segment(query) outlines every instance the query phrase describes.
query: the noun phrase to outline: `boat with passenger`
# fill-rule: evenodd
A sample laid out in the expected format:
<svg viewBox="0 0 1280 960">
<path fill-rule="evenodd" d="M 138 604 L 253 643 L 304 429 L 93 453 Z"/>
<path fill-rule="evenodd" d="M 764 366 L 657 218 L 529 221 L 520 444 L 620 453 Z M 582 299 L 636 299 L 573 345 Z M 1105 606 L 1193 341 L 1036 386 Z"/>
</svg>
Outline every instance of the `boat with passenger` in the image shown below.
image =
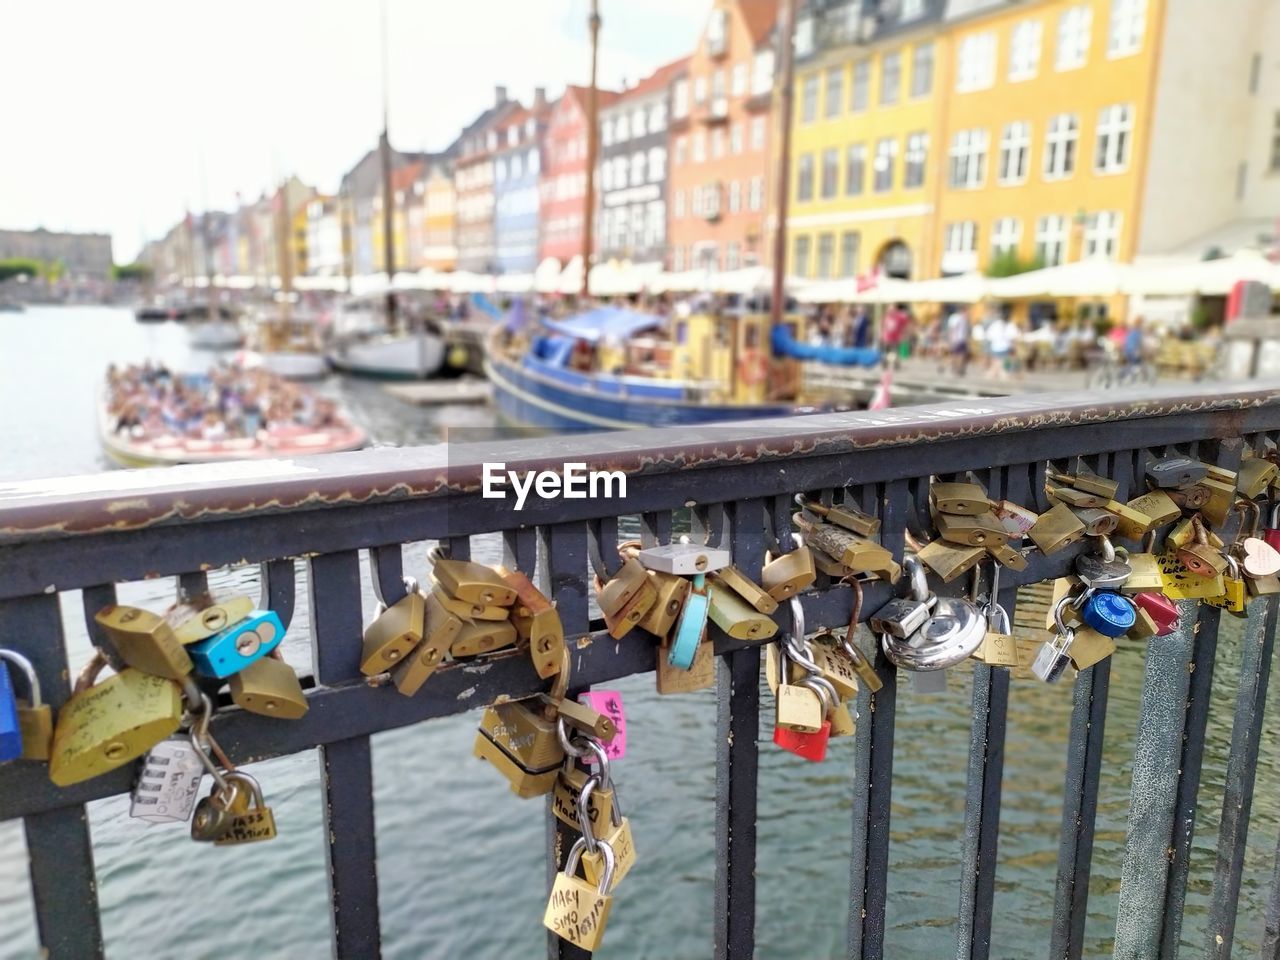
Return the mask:
<svg viewBox="0 0 1280 960">
<path fill-rule="evenodd" d="M 108 458 L 119 466 L 134 467 L 286 457 L 359 449 L 367 443 L 367 434 L 341 411 L 336 402 L 301 384 L 290 382 L 262 368 L 246 369 L 223 364 L 202 373 L 174 373 L 163 365 L 149 364 L 109 367 L 99 409 L 99 435 Z"/>
</svg>

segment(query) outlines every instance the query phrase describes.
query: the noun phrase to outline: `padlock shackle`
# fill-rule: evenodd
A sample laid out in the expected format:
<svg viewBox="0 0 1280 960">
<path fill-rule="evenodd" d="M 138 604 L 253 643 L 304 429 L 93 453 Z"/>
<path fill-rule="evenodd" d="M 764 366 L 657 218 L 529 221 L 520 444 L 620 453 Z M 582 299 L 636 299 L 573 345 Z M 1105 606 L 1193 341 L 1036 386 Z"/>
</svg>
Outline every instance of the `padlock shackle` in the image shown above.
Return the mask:
<svg viewBox="0 0 1280 960">
<path fill-rule="evenodd" d="M 579 793 L 578 805 L 576 813 L 582 839 L 585 843 L 586 852 L 593 854 L 597 852 L 598 840 L 595 836 L 590 821 L 590 802 L 594 791 L 602 784 L 599 776 L 592 774 L 585 782 Z"/>
<path fill-rule="evenodd" d="M 1246 498 L 1238 498 L 1233 505 L 1233 510 L 1241 514 L 1241 521 L 1237 531 L 1234 543 L 1238 544 L 1248 537 L 1257 537 L 1260 524 L 1261 507 L 1257 502 Z M 1247 534 L 1245 530 L 1246 513 L 1251 519 Z"/>
<path fill-rule="evenodd" d="M 791 635 L 803 642 L 806 632 L 806 626 L 803 606 L 798 595 L 794 593 L 790 598 L 789 604 L 792 617 L 792 626 Z"/>
<path fill-rule="evenodd" d="M 923 564 L 915 555 L 907 555 L 903 561 L 903 566 L 908 574 L 912 594 L 911 599 L 920 602 L 926 602 L 930 592 Z"/>
<path fill-rule="evenodd" d="M 603 896 L 607 896 L 612 886 L 616 863 L 616 859 L 612 846 L 607 840 L 597 838 L 598 851 L 603 854 L 604 867 L 597 885 L 597 893 Z M 584 837 L 579 837 L 572 845 L 567 856 L 564 871 L 566 876 L 575 877 L 583 854 L 587 847 Z"/>
<path fill-rule="evenodd" d="M 0 660 L 14 664 L 25 677 L 27 681 L 31 707 L 36 708 L 43 706 L 43 702 L 38 675 L 32 662 L 23 655 L 13 650 L 0 648 Z"/>
</svg>

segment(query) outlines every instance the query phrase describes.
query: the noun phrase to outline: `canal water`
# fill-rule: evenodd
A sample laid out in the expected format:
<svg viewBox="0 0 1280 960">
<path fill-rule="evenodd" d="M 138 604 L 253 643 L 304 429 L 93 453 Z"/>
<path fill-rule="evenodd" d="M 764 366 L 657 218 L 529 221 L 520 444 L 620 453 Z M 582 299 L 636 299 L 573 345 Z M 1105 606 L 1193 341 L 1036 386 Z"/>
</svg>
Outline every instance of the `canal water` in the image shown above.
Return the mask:
<svg viewBox="0 0 1280 960">
<path fill-rule="evenodd" d="M 532 958 L 545 954 L 543 806 L 515 798 L 497 773 L 470 753 L 478 711 L 374 737 L 379 888 L 387 958 Z M 251 766 L 279 823 L 278 840 L 231 850 L 191 843 L 184 825 L 150 826 L 127 818 L 127 797 L 95 802 L 90 809 L 108 955 L 116 957 L 311 957 L 328 955 L 329 929 L 317 756 L 307 753 Z M 629 723 L 628 752 L 614 772 L 641 860 L 617 893 L 601 957 L 703 958 L 711 954 L 714 869 L 714 693 L 659 699 L 647 674 L 619 681 Z M 94 427 L 94 395 L 107 362 L 160 358 L 179 369 L 203 366 L 211 358 L 190 351 L 183 326 L 139 325 L 125 309 L 37 308 L 0 318 L 0 491 L 5 480 L 106 470 Z M 902 683 L 895 746 L 886 957 L 926 960 L 953 956 L 970 718 L 970 678 L 957 670 L 947 694 L 918 696 Z M 833 741 L 825 764 L 807 764 L 776 749 L 762 723 L 760 760 L 757 955 L 761 958 L 832 958 L 843 955 L 851 828 L 852 740 Z M 992 957 L 1008 960 L 1046 956 L 1053 899 L 1072 687 L 1014 681 L 1010 699 Z M 1114 659 L 1089 906 L 1086 956 L 1111 955 L 1145 648 L 1125 643 Z M 1239 665 L 1239 631 L 1230 617 L 1220 643 L 1184 933 L 1185 956 L 1201 956 Z M 1237 956 L 1256 953 L 1280 820 L 1280 773 L 1274 709 L 1267 711 L 1236 937 Z M 392 399 L 375 384 L 332 378 L 321 387 L 339 398 L 381 445 L 438 442 L 446 428 L 492 425 L 485 408 L 419 409 Z M 0 824 L 0 958 L 34 958 L 37 950 L 20 823 Z M 299 669 L 309 664 L 306 568 L 299 564 L 298 608 L 284 649 Z M 89 650 L 79 596 L 63 597 L 63 616 L 75 671 Z M 121 601 L 162 609 L 174 595 L 172 580 L 122 585 Z M 214 589 L 258 592 L 255 569 L 212 573 Z M 426 544 L 406 549 L 406 570 L 425 577 Z M 477 559 L 497 560 L 497 543 L 476 543 Z"/>
</svg>

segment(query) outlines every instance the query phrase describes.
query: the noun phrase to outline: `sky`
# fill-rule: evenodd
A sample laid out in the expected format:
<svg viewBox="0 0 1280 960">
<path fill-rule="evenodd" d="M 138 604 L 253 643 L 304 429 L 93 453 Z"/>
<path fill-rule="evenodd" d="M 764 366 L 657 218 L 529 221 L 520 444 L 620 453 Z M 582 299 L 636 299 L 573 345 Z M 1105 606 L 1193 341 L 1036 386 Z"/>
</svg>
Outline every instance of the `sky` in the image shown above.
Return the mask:
<svg viewBox="0 0 1280 960">
<path fill-rule="evenodd" d="M 382 116 L 383 65 L 379 0 L 39 0 L 6 5 L 0 37 L 0 89 L 6 93 L 0 115 L 0 228 L 110 232 L 117 262 L 129 262 L 146 239 L 161 235 L 189 209 L 231 208 L 238 194 L 249 200 L 292 172 L 323 191 L 336 190 L 340 176 L 376 143 Z M 587 83 L 590 63 L 587 22 L 590 0 L 387 0 L 389 114 L 392 145 L 405 150 L 442 149 L 492 100 L 498 83 L 527 104 L 539 84 L 554 98 L 566 83 Z M 693 49 L 711 0 L 600 0 L 599 84 L 604 88 L 632 82 Z"/>
</svg>

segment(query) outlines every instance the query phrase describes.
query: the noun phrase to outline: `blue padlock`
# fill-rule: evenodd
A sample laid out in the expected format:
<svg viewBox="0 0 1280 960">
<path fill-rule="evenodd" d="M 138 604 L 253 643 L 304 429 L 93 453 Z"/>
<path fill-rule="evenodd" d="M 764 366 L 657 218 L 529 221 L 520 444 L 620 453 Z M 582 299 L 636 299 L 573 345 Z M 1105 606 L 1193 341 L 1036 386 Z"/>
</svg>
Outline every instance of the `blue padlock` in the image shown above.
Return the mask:
<svg viewBox="0 0 1280 960">
<path fill-rule="evenodd" d="M 270 610 L 254 610 L 246 618 L 206 639 L 185 647 L 197 674 L 217 678 L 229 677 L 270 653 L 282 641 L 285 631 L 277 614 Z"/>
<path fill-rule="evenodd" d="M 668 664 L 679 669 L 690 670 L 699 646 L 705 633 L 709 611 L 709 599 L 705 585 L 705 574 L 699 574 L 693 577 L 693 588 L 686 600 L 675 628 L 674 635 L 668 654 Z"/>
<path fill-rule="evenodd" d="M 4 661 L 0 660 L 0 763 L 20 759 L 23 754 L 23 742 L 18 718 L 17 703 L 8 666 Z"/>
<path fill-rule="evenodd" d="M 1135 625 L 1137 616 L 1134 604 L 1125 597 L 1117 593 L 1106 591 L 1099 591 L 1088 597 L 1081 611 L 1081 617 L 1085 624 L 1104 636 L 1115 638 L 1123 636 Z"/>
</svg>

